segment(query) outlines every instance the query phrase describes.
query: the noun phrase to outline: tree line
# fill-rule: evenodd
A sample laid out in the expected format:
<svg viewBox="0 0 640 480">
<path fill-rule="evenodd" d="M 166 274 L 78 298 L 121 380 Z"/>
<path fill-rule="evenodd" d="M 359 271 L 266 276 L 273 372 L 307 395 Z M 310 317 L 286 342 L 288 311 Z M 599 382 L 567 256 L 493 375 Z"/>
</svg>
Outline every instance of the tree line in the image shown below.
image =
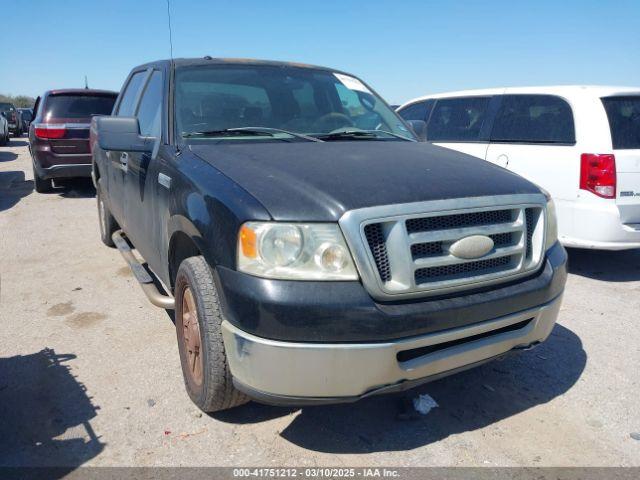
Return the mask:
<svg viewBox="0 0 640 480">
<path fill-rule="evenodd" d="M 10 95 L 0 94 L 0 102 L 5 102 L 12 103 L 17 108 L 32 108 L 35 102 L 35 98 L 29 96 L 23 95 L 16 95 L 14 96 Z"/>
</svg>

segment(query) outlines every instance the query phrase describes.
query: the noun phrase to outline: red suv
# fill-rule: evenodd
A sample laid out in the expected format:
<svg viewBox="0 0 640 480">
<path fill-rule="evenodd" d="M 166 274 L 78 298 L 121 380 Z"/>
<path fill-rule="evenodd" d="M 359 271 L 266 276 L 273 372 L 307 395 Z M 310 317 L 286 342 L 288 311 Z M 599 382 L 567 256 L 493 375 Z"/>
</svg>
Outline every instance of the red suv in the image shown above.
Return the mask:
<svg viewBox="0 0 640 480">
<path fill-rule="evenodd" d="M 53 178 L 91 177 L 91 156 L 89 140 L 89 129 L 92 115 L 107 115 L 111 114 L 118 92 L 83 89 L 49 90 L 36 100 L 34 118 L 29 129 L 29 146 L 33 162 L 35 186 L 36 191 L 41 193 L 51 191 Z"/>
</svg>

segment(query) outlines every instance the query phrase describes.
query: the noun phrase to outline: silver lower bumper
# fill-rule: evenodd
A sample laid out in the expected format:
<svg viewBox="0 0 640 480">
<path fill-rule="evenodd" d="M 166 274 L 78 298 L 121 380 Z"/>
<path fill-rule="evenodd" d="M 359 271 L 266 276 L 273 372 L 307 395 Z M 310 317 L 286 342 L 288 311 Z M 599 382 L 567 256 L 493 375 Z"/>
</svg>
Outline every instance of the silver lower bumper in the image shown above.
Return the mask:
<svg viewBox="0 0 640 480">
<path fill-rule="evenodd" d="M 225 321 L 222 325 L 224 343 L 229 366 L 234 379 L 248 390 L 267 397 L 322 398 L 360 397 L 370 392 L 389 386 L 454 372 L 503 354 L 515 348 L 528 346 L 546 339 L 554 325 L 561 305 L 562 295 L 548 304 L 523 312 L 468 326 L 408 339 L 382 343 L 298 343 L 269 340 L 246 333 Z M 405 361 L 399 361 L 397 356 L 399 352 L 447 343 L 457 343 Z M 491 331 L 500 330 L 515 324 L 527 322 L 523 327 L 490 335 Z M 465 342 L 464 338 L 482 336 Z"/>
</svg>

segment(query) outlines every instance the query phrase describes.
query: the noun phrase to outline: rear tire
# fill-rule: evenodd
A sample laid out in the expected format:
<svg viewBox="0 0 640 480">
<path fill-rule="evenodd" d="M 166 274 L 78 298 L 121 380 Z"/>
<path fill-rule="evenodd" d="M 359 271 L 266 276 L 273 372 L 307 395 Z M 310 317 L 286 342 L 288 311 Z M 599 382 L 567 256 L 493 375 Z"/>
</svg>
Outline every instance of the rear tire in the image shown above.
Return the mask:
<svg viewBox="0 0 640 480">
<path fill-rule="evenodd" d="M 53 187 L 52 179 L 45 179 L 39 176 L 34 166 L 33 170 L 34 176 L 35 189 L 37 193 L 48 193 L 52 191 Z"/>
<path fill-rule="evenodd" d="M 108 207 L 104 201 L 103 196 L 99 188 L 96 188 L 96 195 L 99 220 L 100 234 L 102 242 L 107 246 L 113 248 L 115 247 L 112 237 L 113 233 L 119 229 L 119 227 L 115 219 L 112 215 Z"/>
<path fill-rule="evenodd" d="M 186 389 L 192 401 L 204 412 L 213 412 L 238 406 L 249 401 L 247 396 L 235 389 L 227 361 L 222 336 L 221 324 L 224 318 L 220 305 L 211 269 L 202 256 L 198 256 L 185 259 L 179 267 L 175 283 L 175 319 L 181 364 Z"/>
</svg>

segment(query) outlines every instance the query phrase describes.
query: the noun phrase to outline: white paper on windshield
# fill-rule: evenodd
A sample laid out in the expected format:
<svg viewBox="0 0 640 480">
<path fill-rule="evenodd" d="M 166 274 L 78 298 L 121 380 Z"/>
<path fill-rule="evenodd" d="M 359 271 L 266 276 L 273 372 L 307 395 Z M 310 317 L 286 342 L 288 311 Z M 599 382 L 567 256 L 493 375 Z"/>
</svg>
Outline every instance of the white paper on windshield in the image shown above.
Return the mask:
<svg viewBox="0 0 640 480">
<path fill-rule="evenodd" d="M 367 93 L 371 93 L 369 89 L 358 79 L 344 74 L 334 73 L 334 76 L 346 87 L 351 90 L 364 92 Z"/>
</svg>

